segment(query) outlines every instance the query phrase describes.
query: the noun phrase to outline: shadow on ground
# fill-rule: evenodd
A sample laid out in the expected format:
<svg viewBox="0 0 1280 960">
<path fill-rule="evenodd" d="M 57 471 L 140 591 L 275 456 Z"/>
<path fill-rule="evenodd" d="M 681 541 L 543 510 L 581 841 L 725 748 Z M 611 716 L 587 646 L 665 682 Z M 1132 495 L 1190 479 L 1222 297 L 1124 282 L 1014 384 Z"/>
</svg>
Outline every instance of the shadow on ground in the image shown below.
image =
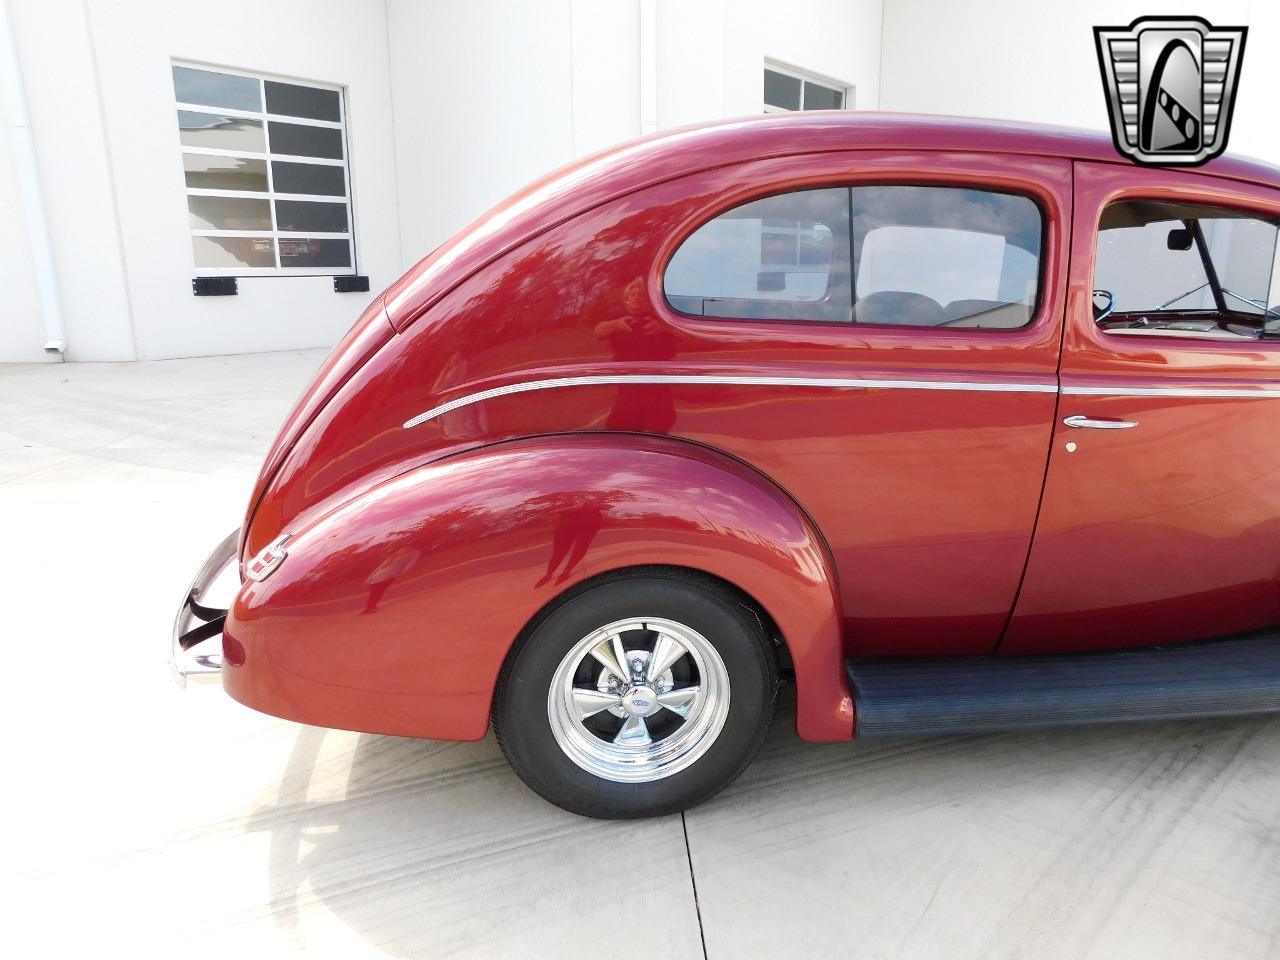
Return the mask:
<svg viewBox="0 0 1280 960">
<path fill-rule="evenodd" d="M 635 823 L 599 823 L 565 814 L 532 795 L 510 772 L 494 741 L 453 744 L 364 735 L 301 728 L 275 802 L 256 811 L 250 829 L 269 831 L 271 908 L 280 927 L 295 926 L 299 911 L 317 900 L 370 942 L 390 955 L 592 955 L 602 919 L 625 931 L 639 907 L 673 917 L 663 956 L 701 956 L 701 935 L 710 957 L 760 955 L 765 944 L 790 944 L 784 954 L 813 956 L 1088 955 L 1103 944 L 1160 945 L 1168 957 L 1209 948 L 1205 935 L 1189 931 L 1185 895 L 1220 917 L 1210 926 L 1238 942 L 1236 955 L 1265 956 L 1280 927 L 1272 908 L 1280 879 L 1276 803 L 1258 807 L 1254 790 L 1280 781 L 1280 720 L 1238 720 L 826 745 L 805 744 L 794 735 L 794 701 L 788 696 L 761 755 L 738 784 L 688 815 L 688 854 L 680 817 Z M 639 852 L 648 867 L 639 879 L 626 871 Z M 703 929 L 694 911 L 691 859 Z"/>
</svg>

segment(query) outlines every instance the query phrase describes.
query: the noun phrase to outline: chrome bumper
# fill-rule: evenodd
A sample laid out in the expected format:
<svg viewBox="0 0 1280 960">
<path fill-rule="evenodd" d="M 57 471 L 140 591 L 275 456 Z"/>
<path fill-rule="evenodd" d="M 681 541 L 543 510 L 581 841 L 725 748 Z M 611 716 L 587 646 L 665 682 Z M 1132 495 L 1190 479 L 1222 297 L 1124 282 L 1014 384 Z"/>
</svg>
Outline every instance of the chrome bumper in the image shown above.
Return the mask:
<svg viewBox="0 0 1280 960">
<path fill-rule="evenodd" d="M 236 558 L 239 532 L 237 527 L 213 551 L 198 571 L 175 618 L 171 640 L 169 662 L 174 681 L 183 688 L 188 680 L 195 682 L 218 682 L 222 660 L 222 639 L 220 627 L 225 610 L 202 606 L 200 600 L 213 582 Z"/>
</svg>

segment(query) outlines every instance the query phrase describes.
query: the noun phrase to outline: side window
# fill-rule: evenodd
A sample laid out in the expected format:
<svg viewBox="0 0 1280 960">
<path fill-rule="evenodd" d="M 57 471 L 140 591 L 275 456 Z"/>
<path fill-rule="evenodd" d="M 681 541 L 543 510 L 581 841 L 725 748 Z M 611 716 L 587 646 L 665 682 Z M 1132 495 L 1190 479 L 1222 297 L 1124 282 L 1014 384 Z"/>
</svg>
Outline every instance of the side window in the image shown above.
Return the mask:
<svg viewBox="0 0 1280 960">
<path fill-rule="evenodd" d="M 852 188 L 852 224 L 855 271 L 854 320 L 859 323 L 922 326 L 1016 328 L 1026 325 L 1033 317 L 1038 287 L 1042 224 L 1039 208 L 1026 197 L 973 189 L 919 186 L 866 186 Z"/>
<path fill-rule="evenodd" d="M 677 250 L 666 270 L 663 287 L 671 307 L 691 315 L 729 318 L 933 327 L 1014 328 L 1027 324 L 1033 316 L 1038 289 L 1042 228 L 1040 210 L 1026 197 L 962 188 L 887 185 L 798 191 L 757 200 L 728 211 L 699 228 Z"/>
<path fill-rule="evenodd" d="M 1280 334 L 1280 261 L 1277 257 L 1278 223 L 1224 208 L 1205 205 L 1136 200 L 1113 204 L 1104 210 L 1099 229 L 1094 276 L 1095 317 L 1108 333 L 1120 335 L 1152 334 L 1213 339 L 1257 338 L 1265 334 Z"/>
<path fill-rule="evenodd" d="M 849 235 L 849 191 L 842 187 L 791 192 L 754 201 L 726 212 L 702 226 L 681 245 L 667 267 L 663 283 L 667 300 L 674 308 L 688 314 L 713 317 L 848 323 L 850 319 Z"/>
</svg>

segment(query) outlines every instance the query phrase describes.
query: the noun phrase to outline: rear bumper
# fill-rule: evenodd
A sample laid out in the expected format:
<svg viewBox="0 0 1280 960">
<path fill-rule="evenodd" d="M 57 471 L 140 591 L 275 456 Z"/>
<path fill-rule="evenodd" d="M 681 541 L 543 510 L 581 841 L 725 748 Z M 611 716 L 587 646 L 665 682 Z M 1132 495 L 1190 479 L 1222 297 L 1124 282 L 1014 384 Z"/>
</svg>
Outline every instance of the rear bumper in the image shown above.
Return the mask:
<svg viewBox="0 0 1280 960">
<path fill-rule="evenodd" d="M 226 610 L 203 606 L 200 602 L 209 587 L 226 568 L 236 560 L 239 531 L 237 527 L 213 551 L 198 570 L 175 617 L 171 639 L 169 661 L 173 678 L 180 687 L 185 687 L 188 680 L 195 682 L 217 682 L 220 678 L 222 659 L 222 637 L 221 626 Z"/>
</svg>

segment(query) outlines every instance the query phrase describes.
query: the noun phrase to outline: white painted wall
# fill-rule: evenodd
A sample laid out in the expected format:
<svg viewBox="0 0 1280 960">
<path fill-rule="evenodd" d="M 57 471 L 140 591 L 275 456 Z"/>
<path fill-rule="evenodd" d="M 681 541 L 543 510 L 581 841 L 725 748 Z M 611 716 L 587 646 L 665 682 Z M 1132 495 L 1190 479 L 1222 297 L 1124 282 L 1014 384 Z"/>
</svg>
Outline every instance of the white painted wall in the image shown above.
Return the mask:
<svg viewBox="0 0 1280 960">
<path fill-rule="evenodd" d="M 99 96 L 98 78 L 83 4 L 77 0 L 9 0 L 28 106 L 69 349 L 68 359 L 122 360 L 136 357 Z M 28 247 L 27 228 L 19 207 L 6 207 L 0 244 Z M 8 359 L 48 360 L 41 343 L 10 344 L 7 336 L 0 334 L 0 352 Z M 30 282 L 30 274 L 6 258 L 0 262 L 0 281 L 7 287 L 12 273 L 18 286 Z"/>
<path fill-rule="evenodd" d="M 215 8 L 188 1 L 136 0 L 109 4 L 64 0 L 11 0 L 68 331 L 68 359 L 104 360 L 209 355 L 329 345 L 343 334 L 373 294 L 334 294 L 331 277 L 241 278 L 238 297 L 195 298 L 190 291 L 194 272 L 170 69 L 173 58 L 339 84 L 346 86 L 358 265 L 377 291 L 401 273 L 386 27 L 382 0 L 310 0 L 304 5 L 258 0 L 221 0 Z M 0 325 L 0 359 L 35 359 L 28 324 L 9 324 Z M 7 216 L 0 218 L 0 249 L 25 246 L 25 230 Z M 0 260 L 1 281 L 26 273 L 18 257 Z M 0 162 L 0 197 L 12 187 Z"/>
<path fill-rule="evenodd" d="M 474 3 L 469 0 L 389 0 L 389 21 L 401 206 L 401 235 L 407 266 L 497 202 L 555 167 L 640 134 L 640 0 L 543 0 L 535 4 Z M 761 111 L 764 59 L 778 60 L 857 86 L 857 106 L 874 109 L 878 101 L 880 0 L 796 0 L 784 6 L 762 0 L 655 0 L 657 129 Z"/>
<path fill-rule="evenodd" d="M 1275 96 L 1280 87 L 1280 4 L 1263 0 L 1203 0 L 1184 6 L 1152 7 L 1150 3 L 1104 0 L 1033 4 L 1020 0 L 885 0 L 880 103 L 883 110 L 985 117 L 1109 129 L 1092 28 L 1097 25 L 1126 25 L 1141 15 L 1193 13 L 1220 25 L 1250 25 L 1228 151 L 1280 163 L 1280 126 L 1275 121 Z"/>
<path fill-rule="evenodd" d="M 68 330 L 68 359 L 113 360 L 247 352 L 325 345 L 337 340 L 372 295 L 334 294 L 330 277 L 240 278 L 236 297 L 195 298 L 190 291 L 193 266 L 170 72 L 171 59 L 346 86 L 358 270 L 369 275 L 374 293 L 492 204 L 560 165 L 641 133 L 641 7 L 653 7 L 655 127 L 761 112 L 762 68 L 767 57 L 853 85 L 858 108 L 875 108 L 879 102 L 881 0 L 795 0 L 786 6 L 759 0 L 552 0 L 496 2 L 461 0 L 224 0 L 213 6 L 189 0 L 11 0 Z M 0 313 L 0 360 L 45 360 L 24 225 L 15 211 L 12 160 L 0 145 L 0 283 L 8 294 Z"/>
<path fill-rule="evenodd" d="M 98 66 L 139 357 L 150 358 L 274 350 L 331 344 L 347 329 L 371 297 L 400 272 L 396 182 L 384 5 L 376 0 L 309 0 L 304 4 L 247 0 L 222 0 L 215 6 L 168 0 L 130 0 L 126 3 L 88 5 Z M 192 297 L 190 286 L 193 269 L 170 69 L 172 58 L 343 85 L 346 89 L 349 119 L 350 164 L 359 272 L 371 276 L 371 294 L 334 294 L 330 277 L 240 278 L 238 297 Z"/>
<path fill-rule="evenodd" d="M 763 0 L 658 0 L 658 117 L 660 129 L 719 117 L 758 114 L 762 108 L 762 68 L 766 58 L 835 80 L 855 89 L 853 105 L 856 109 L 879 109 L 881 0 L 795 0 L 786 4 Z"/>
<path fill-rule="evenodd" d="M 15 167 L 6 132 L 4 141 L 0 143 L 0 290 L 4 291 L 0 297 L 0 363 L 24 360 L 58 359 L 44 356 L 42 348 L 45 338 L 40 304 L 34 276 L 34 265 L 30 252 Z M 4 98 L 0 97 L 0 131 L 7 131 L 8 118 Z"/>
<path fill-rule="evenodd" d="M 388 0 L 391 75 L 395 101 L 396 162 L 401 174 L 400 228 L 406 267 L 420 258 L 462 226 L 538 174 L 567 162 L 573 155 L 571 23 L 569 0 L 512 4 L 478 3 L 467 0 Z"/>
</svg>

